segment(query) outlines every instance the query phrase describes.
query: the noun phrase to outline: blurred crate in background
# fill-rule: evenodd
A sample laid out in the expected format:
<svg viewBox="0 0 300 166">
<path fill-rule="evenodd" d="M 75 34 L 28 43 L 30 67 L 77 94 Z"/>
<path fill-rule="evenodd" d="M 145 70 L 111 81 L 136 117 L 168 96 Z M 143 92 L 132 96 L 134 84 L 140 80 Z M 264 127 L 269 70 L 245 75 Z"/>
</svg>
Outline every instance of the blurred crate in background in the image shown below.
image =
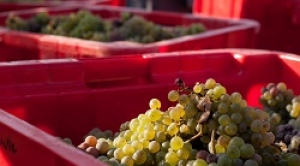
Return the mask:
<svg viewBox="0 0 300 166">
<path fill-rule="evenodd" d="M 210 16 L 224 17 L 235 18 L 246 18 L 256 20 L 261 24 L 261 28 L 257 40 L 257 44 L 256 48 L 276 50 L 293 53 L 300 54 L 300 18 L 300 0 L 264 0 L 260 1 L 250 0 L 194 0 L 193 13 L 196 14 L 204 14 Z"/>
<path fill-rule="evenodd" d="M 124 6 L 124 4 L 123 0 L 64 0 L 56 1 L 46 0 L 43 2 L 1 2 L 0 0 L 0 12 L 6 12 L 22 10 L 35 8 L 42 7 L 65 6 L 71 6 L 94 5 L 109 5 L 120 6 Z"/>
<path fill-rule="evenodd" d="M 250 106 L 260 106 L 258 102 L 262 87 L 269 83 L 285 82 L 289 88 L 294 90 L 295 94 L 299 94 L 300 70 L 299 66 L 300 60 L 299 56 L 285 53 L 260 50 L 252 50 L 223 49 L 219 50 L 212 50 L 168 53 L 148 54 L 137 56 L 127 56 L 92 59 L 73 60 L 73 67 L 61 69 L 57 68 L 61 60 L 41 61 L 18 62 L 0 63 L 0 76 L 3 83 L 15 79 L 7 77 L 15 75 L 14 71 L 19 71 L 21 75 L 27 72 L 23 69 L 30 69 L 30 75 L 19 77 L 20 85 L 12 84 L 19 87 L 23 84 L 29 84 L 32 76 L 41 78 L 44 73 L 44 82 L 40 80 L 40 85 L 52 82 L 54 75 L 60 76 L 66 74 L 73 76 L 78 75 L 73 84 L 79 86 L 63 91 L 43 91 L 33 94 L 29 91 L 19 94 L 9 94 L 1 93 L 0 108 L 33 125 L 29 125 L 12 117 L 4 112 L 0 111 L 0 139 L 9 139 L 17 149 L 15 153 L 0 146 L 0 162 L 4 162 L 4 166 L 13 165 L 45 165 L 49 166 L 64 165 L 75 165 L 76 161 L 81 163 L 77 165 L 92 165 L 92 157 L 79 153 L 79 150 L 70 148 L 41 131 L 37 130 L 35 126 L 53 136 L 67 137 L 72 139 L 75 146 L 81 143 L 85 134 L 95 127 L 99 127 L 102 131 L 109 130 L 118 131 L 120 125 L 125 122 L 134 118 L 148 110 L 148 104 L 151 98 L 158 98 L 162 103 L 162 111 L 174 104 L 167 100 L 167 93 L 171 90 L 178 88 L 173 84 L 176 77 L 184 80 L 187 86 L 192 86 L 197 82 L 204 82 L 209 78 L 213 78 L 227 88 L 229 94 L 235 91 L 240 92 Z M 39 82 L 36 78 L 35 84 L 31 83 L 33 88 Z M 33 154 L 36 159 L 28 160 Z M 58 87 L 63 83 L 56 82 Z M 72 80 L 69 80 L 69 85 L 72 85 Z"/>
<path fill-rule="evenodd" d="M 177 12 L 186 13 L 191 13 L 192 11 L 192 1 L 190 0 L 125 0 L 126 2 L 126 6 L 138 8 L 142 8 L 146 10 L 159 11 Z"/>
<path fill-rule="evenodd" d="M 24 18 L 28 18 L 39 12 L 47 12 L 51 15 L 68 14 L 72 12 L 76 12 L 81 9 L 85 9 L 106 19 L 112 19 L 119 18 L 123 12 L 129 12 L 143 17 L 158 24 L 174 27 L 178 25 L 187 26 L 193 23 L 202 23 L 207 29 L 206 31 L 198 34 L 185 36 L 167 40 L 146 44 L 135 43 L 127 41 L 111 42 L 102 42 L 90 41 L 68 37 L 41 34 L 18 31 L 14 31 L 8 30 L 3 27 L 0 29 L 3 31 L 0 49 L 11 49 L 6 46 L 15 47 L 14 55 L 7 54 L 2 56 L 2 61 L 9 60 L 17 60 L 16 56 L 25 59 L 42 59 L 65 58 L 80 58 L 103 57 L 117 55 L 136 54 L 156 52 L 168 52 L 186 50 L 194 50 L 220 48 L 254 48 L 256 35 L 259 29 L 259 25 L 257 22 L 245 19 L 240 20 L 232 19 L 225 19 L 201 16 L 197 17 L 190 14 L 184 14 L 165 12 L 150 12 L 136 9 L 121 7 L 101 6 L 93 7 L 84 6 L 86 7 L 72 7 L 50 8 L 40 8 L 38 9 L 15 12 L 13 13 Z M 0 24 L 4 25 L 8 14 L 0 14 Z M 20 48 L 19 55 L 16 51 Z M 8 50 L 1 52 L 10 52 Z"/>
<path fill-rule="evenodd" d="M 1 63 L 1 71 L 0 76 L 6 76 L 1 87 L 7 86 L 10 80 L 15 81 L 12 85 L 21 89 L 26 90 L 25 85 L 31 85 L 32 89 L 37 85 L 40 87 L 52 84 L 53 91 L 32 93 L 28 90 L 18 94 L 1 94 L 0 107 L 35 125 L 48 126 L 49 132 L 55 135 L 65 136 L 69 136 L 77 142 L 82 138 L 77 136 L 84 134 L 89 128 L 98 126 L 104 129 L 111 129 L 116 131 L 121 123 L 132 118 L 147 109 L 149 101 L 153 96 L 161 100 L 165 108 L 171 103 L 167 101 L 167 92 L 171 89 L 176 88 L 173 81 L 177 78 L 181 78 L 185 81 L 187 85 L 192 85 L 197 81 L 202 82 L 211 77 L 215 79 L 227 88 L 229 93 L 236 91 L 240 92 L 251 106 L 259 106 L 258 101 L 261 87 L 266 84 L 272 82 L 276 83 L 282 81 L 286 83 L 290 89 L 294 89 L 295 94 L 299 94 L 300 90 L 298 86 L 300 72 L 299 67 L 300 58 L 295 55 L 291 55 L 284 53 L 255 50 L 208 50 L 204 51 L 146 54 L 142 56 L 123 56 L 116 58 L 83 59 L 79 60 L 61 61 L 39 61 L 19 62 Z M 63 91 L 55 91 L 55 83 L 58 88 L 67 83 L 69 86 L 74 85 L 78 85 Z M 116 111 L 110 111 L 110 116 L 103 119 L 101 119 L 102 112 L 98 110 L 109 110 L 111 109 Z M 52 125 L 54 119 L 48 118 L 48 112 L 52 116 L 58 112 L 62 115 L 56 117 L 57 123 Z M 68 120 L 68 124 L 63 124 L 65 117 L 71 113 L 73 118 Z M 81 123 L 83 123 L 87 126 L 77 126 L 76 133 L 69 129 Z M 83 111 L 89 119 L 89 123 L 85 119 L 81 119 Z M 118 117 L 120 110 L 128 112 L 121 117 Z M 14 78 L 17 74 L 21 75 L 18 84 Z M 63 79 L 66 74 L 70 75 L 69 80 Z M 125 106 L 131 103 L 130 110 Z M 69 63 L 69 67 L 61 68 L 61 66 L 67 66 Z M 114 124 L 109 122 L 114 120 Z M 35 79 L 29 76 L 35 76 Z M 76 124 L 70 121 L 76 121 Z M 11 74 L 12 78 L 8 77 Z"/>
</svg>

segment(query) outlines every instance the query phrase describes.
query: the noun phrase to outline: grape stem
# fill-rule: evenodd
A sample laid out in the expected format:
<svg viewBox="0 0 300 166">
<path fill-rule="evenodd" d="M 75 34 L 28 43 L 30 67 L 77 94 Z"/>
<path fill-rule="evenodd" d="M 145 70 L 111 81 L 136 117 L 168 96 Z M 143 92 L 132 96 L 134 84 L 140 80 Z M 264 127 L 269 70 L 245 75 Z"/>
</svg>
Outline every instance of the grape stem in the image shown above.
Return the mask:
<svg viewBox="0 0 300 166">
<path fill-rule="evenodd" d="M 212 130 L 211 137 L 212 153 L 212 154 L 216 154 L 215 143 L 215 130 Z"/>
<path fill-rule="evenodd" d="M 188 143 L 203 135 L 203 126 L 204 125 L 200 124 L 200 131 L 197 133 L 199 134 L 197 134 L 185 141 L 185 143 Z"/>
</svg>

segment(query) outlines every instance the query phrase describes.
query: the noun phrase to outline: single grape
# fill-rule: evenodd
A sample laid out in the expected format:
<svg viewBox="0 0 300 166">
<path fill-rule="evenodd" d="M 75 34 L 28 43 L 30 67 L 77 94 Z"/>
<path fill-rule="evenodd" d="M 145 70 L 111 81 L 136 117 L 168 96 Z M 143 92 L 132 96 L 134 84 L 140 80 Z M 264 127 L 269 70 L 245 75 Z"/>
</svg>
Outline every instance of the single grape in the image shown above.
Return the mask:
<svg viewBox="0 0 300 166">
<path fill-rule="evenodd" d="M 138 165 L 143 165 L 145 162 L 147 158 L 147 155 L 145 151 L 143 150 L 138 150 L 132 155 L 132 159 L 133 159 L 135 164 Z"/>
<path fill-rule="evenodd" d="M 179 100 L 180 95 L 178 91 L 174 90 L 172 90 L 168 93 L 168 97 L 169 101 L 170 101 L 174 102 Z"/>
<path fill-rule="evenodd" d="M 152 153 L 157 153 L 160 149 L 161 146 L 159 142 L 155 141 L 151 141 L 148 146 L 149 151 Z"/>
<path fill-rule="evenodd" d="M 250 144 L 248 143 L 245 144 L 240 147 L 240 152 L 241 158 L 245 159 L 249 159 L 254 155 L 255 151 L 254 147 Z"/>
<path fill-rule="evenodd" d="M 226 151 L 226 153 L 228 156 L 229 157 L 232 159 L 236 159 L 240 158 L 240 150 L 238 146 L 237 146 L 232 145 L 228 147 Z"/>
<path fill-rule="evenodd" d="M 173 151 L 169 151 L 165 156 L 165 161 L 171 165 L 176 165 L 178 163 L 179 159 L 178 155 Z"/>
<path fill-rule="evenodd" d="M 171 138 L 170 143 L 170 147 L 175 150 L 177 150 L 183 147 L 184 145 L 184 143 L 181 137 L 177 136 L 173 136 L 175 137 Z"/>
</svg>

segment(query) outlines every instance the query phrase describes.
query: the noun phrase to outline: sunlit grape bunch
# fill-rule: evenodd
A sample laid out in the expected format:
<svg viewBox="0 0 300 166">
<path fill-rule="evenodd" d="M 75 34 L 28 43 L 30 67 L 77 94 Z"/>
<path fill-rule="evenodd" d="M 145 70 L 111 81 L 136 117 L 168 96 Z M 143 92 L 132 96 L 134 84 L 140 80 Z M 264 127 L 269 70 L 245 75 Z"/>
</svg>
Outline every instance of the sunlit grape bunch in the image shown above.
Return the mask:
<svg viewBox="0 0 300 166">
<path fill-rule="evenodd" d="M 274 127 L 272 125 L 274 120 L 278 120 L 267 112 L 247 105 L 241 94 L 237 92 L 228 93 L 225 87 L 212 78 L 208 78 L 204 83 L 198 82 L 189 87 L 182 79 L 175 79 L 175 88 L 165 95 L 173 105 L 164 110 L 161 101 L 156 98 L 150 99 L 148 110 L 139 114 L 138 116 L 120 125 L 120 130 L 114 134 L 110 131 L 103 132 L 96 128 L 86 135 L 83 142 L 77 147 L 81 150 L 110 165 L 123 166 L 207 166 L 282 166 L 297 166 L 300 161 L 300 157 L 298 154 L 300 141 L 299 132 L 293 127 L 298 119 L 296 119 L 280 129 L 277 127 L 276 135 L 271 131 Z"/>
</svg>

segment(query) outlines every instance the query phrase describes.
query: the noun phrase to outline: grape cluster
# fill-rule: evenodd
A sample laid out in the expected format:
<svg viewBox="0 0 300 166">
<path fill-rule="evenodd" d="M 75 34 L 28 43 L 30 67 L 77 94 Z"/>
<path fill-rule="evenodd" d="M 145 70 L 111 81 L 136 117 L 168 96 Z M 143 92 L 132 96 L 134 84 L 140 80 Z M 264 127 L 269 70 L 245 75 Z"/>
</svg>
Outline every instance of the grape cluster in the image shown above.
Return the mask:
<svg viewBox="0 0 300 166">
<path fill-rule="evenodd" d="M 284 124 L 288 123 L 288 122 L 291 118 L 295 118 L 299 116 L 300 112 L 300 108 L 299 106 L 299 111 L 287 111 L 287 105 L 291 105 L 290 104 L 294 97 L 294 94 L 292 89 L 288 89 L 286 84 L 282 82 L 281 82 L 277 84 L 271 83 L 267 84 L 266 86 L 262 88 L 262 94 L 260 98 L 260 102 L 263 106 L 265 111 L 269 113 L 272 117 L 276 123 L 273 123 L 273 125 Z"/>
<path fill-rule="evenodd" d="M 98 129 L 94 129 L 85 137 L 84 142 L 77 146 L 78 148 L 93 156 L 99 160 L 110 165 L 142 166 L 255 166 L 260 166 L 264 165 L 277 166 L 296 166 L 300 161 L 300 157 L 297 152 L 300 141 L 300 137 L 293 135 L 290 139 L 288 150 L 284 151 L 278 142 L 285 138 L 279 138 L 280 131 L 289 132 L 292 134 L 297 130 L 293 130 L 292 125 L 286 126 L 281 129 L 277 127 L 276 138 L 271 130 L 271 123 L 273 118 L 267 112 L 248 106 L 246 101 L 242 97 L 240 93 L 236 92 L 228 94 L 225 87 L 211 78 L 202 83 L 195 83 L 192 87 L 186 86 L 182 79 L 176 79 L 175 83 L 178 89 L 170 90 L 167 96 L 170 102 L 175 104 L 166 110 L 162 110 L 160 100 L 154 98 L 150 100 L 148 110 L 129 121 L 125 122 L 120 126 L 120 130 L 114 134 L 109 130 L 106 135 Z"/>
<path fill-rule="evenodd" d="M 25 20 L 15 15 L 9 16 L 6 21 L 6 26 L 11 29 L 16 30 L 20 30 L 41 33 L 50 34 L 80 38 L 90 40 L 106 42 L 121 41 L 129 41 L 141 43 L 149 43 L 169 39 L 187 35 L 191 35 L 203 32 L 207 29 L 200 23 L 192 24 L 188 26 L 177 26 L 174 28 L 159 25 L 147 20 L 140 16 L 129 13 L 122 13 L 120 19 L 108 20 L 104 20 L 99 16 L 95 15 L 88 11 L 81 10 L 76 13 L 72 13 L 67 15 L 54 16 L 50 16 L 46 13 L 40 13 L 27 20 Z"/>
</svg>

